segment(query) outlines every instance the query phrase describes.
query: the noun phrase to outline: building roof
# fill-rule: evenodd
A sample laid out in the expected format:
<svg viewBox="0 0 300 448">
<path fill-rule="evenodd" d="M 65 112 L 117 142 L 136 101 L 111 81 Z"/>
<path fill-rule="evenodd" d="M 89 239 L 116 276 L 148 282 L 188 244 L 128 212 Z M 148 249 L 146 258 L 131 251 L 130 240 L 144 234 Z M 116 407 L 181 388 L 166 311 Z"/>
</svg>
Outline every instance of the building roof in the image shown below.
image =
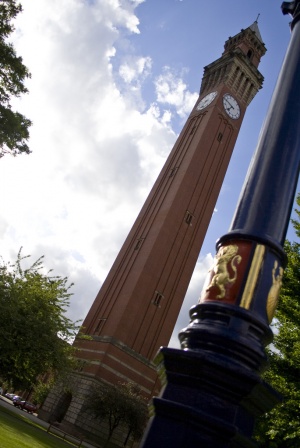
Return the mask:
<svg viewBox="0 0 300 448">
<path fill-rule="evenodd" d="M 249 28 L 253 31 L 254 31 L 257 37 L 260 41 L 262 44 L 263 42 L 258 26 L 258 21 L 256 20 Z"/>
</svg>

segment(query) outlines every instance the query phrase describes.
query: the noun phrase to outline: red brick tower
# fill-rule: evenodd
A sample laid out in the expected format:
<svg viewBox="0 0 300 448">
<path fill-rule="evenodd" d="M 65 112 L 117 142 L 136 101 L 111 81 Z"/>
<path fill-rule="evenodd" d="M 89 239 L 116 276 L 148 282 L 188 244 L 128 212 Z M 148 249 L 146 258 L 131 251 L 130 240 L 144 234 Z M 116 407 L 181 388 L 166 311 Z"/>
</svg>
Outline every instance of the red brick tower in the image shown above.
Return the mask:
<svg viewBox="0 0 300 448">
<path fill-rule="evenodd" d="M 133 382 L 139 385 L 145 396 L 150 397 L 158 394 L 160 388 L 155 367 L 152 363 L 153 358 L 160 347 L 168 344 L 181 307 L 209 224 L 242 122 L 247 107 L 263 84 L 263 77 L 257 69 L 261 58 L 266 52 L 256 21 L 253 25 L 227 40 L 222 56 L 205 68 L 199 97 L 157 180 L 83 323 L 84 331 L 88 338 L 75 340 L 78 358 L 83 361 L 83 368 L 70 377 L 67 390 L 56 387 L 51 391 L 39 412 L 41 419 L 60 422 L 71 431 L 78 428 L 89 435 L 105 434 L 105 426 L 93 421 L 85 414 L 84 404 L 92 387 L 99 382 Z M 123 447 L 123 435 L 116 443 Z"/>
<path fill-rule="evenodd" d="M 257 69 L 261 58 L 266 52 L 256 21 L 251 26 L 226 41 L 222 57 L 205 67 L 199 97 L 182 131 L 95 300 L 83 324 L 84 331 L 92 340 L 77 340 L 76 344 L 80 350 L 79 357 L 89 362 L 84 371 L 89 376 L 110 382 L 133 381 L 140 385 L 145 394 L 150 396 L 159 390 L 155 387 L 156 375 L 151 362 L 160 346 L 168 344 L 181 307 L 212 215 L 242 122 L 247 107 L 263 84 L 263 77 Z"/>
</svg>

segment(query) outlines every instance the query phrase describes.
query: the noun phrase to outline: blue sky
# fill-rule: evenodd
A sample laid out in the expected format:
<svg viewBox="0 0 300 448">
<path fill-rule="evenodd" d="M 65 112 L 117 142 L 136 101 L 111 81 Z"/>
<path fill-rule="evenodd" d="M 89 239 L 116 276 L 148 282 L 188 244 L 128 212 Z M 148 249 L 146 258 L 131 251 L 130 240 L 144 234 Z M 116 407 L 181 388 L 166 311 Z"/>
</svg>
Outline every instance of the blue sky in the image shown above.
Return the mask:
<svg viewBox="0 0 300 448">
<path fill-rule="evenodd" d="M 188 309 L 197 302 L 205 276 L 215 251 L 215 241 L 228 230 L 251 158 L 253 154 L 290 37 L 289 18 L 282 15 L 279 1 L 201 0 L 57 0 L 22 0 L 24 12 L 18 17 L 13 43 L 33 75 L 28 84 L 30 93 L 15 102 L 15 107 L 33 120 L 30 143 L 31 156 L 7 157 L 1 158 L 0 175 L 5 189 L 0 214 L 1 253 L 5 260 L 13 260 L 22 245 L 24 255 L 31 254 L 33 260 L 44 254 L 46 269 L 53 268 L 55 274 L 69 277 L 75 284 L 69 314 L 72 319 L 84 318 L 198 96 L 204 66 L 220 57 L 226 40 L 254 22 L 259 14 L 259 26 L 267 51 L 259 68 L 265 79 L 263 88 L 248 108 L 219 198 L 172 341 L 175 345 L 178 331 L 188 323 Z"/>
</svg>

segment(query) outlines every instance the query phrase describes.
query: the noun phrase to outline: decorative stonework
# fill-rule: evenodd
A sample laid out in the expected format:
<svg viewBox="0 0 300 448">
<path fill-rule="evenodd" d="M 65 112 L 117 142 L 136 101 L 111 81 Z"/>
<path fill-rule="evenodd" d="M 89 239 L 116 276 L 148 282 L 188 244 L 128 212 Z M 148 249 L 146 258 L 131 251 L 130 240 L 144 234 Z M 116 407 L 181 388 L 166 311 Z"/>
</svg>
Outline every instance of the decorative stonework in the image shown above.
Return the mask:
<svg viewBox="0 0 300 448">
<path fill-rule="evenodd" d="M 200 93 L 201 95 L 212 90 L 222 84 L 227 84 L 238 99 L 248 106 L 256 94 L 261 89 L 264 78 L 257 69 L 261 57 L 265 54 L 266 50 L 261 38 L 256 21 L 252 26 L 242 31 L 235 36 L 228 39 L 224 46 L 225 50 L 222 57 L 205 67 Z"/>
</svg>

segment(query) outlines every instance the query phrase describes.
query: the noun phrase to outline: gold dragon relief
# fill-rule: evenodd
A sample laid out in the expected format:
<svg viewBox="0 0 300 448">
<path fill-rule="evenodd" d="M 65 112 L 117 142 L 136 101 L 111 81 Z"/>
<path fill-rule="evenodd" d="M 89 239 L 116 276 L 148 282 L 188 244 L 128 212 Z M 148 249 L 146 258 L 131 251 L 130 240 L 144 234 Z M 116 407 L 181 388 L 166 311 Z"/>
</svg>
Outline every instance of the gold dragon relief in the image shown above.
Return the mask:
<svg viewBox="0 0 300 448">
<path fill-rule="evenodd" d="M 237 265 L 241 262 L 242 258 L 238 253 L 238 249 L 239 249 L 237 245 L 229 245 L 220 248 L 216 255 L 214 259 L 214 264 L 211 270 L 213 273 L 211 280 L 205 291 L 207 292 L 211 291 L 215 286 L 218 290 L 218 294 L 216 296 L 217 299 L 224 299 L 226 292 L 226 286 L 235 283 L 237 279 Z M 234 274 L 230 277 L 229 266 Z"/>
</svg>

